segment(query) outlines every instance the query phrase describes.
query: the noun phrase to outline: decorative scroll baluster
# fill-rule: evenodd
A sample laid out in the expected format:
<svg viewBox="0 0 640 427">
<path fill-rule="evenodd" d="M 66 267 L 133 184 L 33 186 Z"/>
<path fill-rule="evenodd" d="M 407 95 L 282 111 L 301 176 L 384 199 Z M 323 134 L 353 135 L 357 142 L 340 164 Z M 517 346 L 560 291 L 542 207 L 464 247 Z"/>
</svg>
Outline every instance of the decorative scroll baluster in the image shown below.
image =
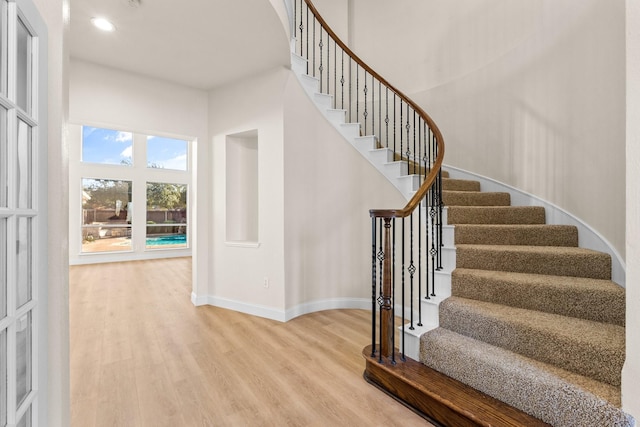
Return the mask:
<svg viewBox="0 0 640 427">
<path fill-rule="evenodd" d="M 414 236 L 413 227 L 414 227 L 413 220 L 413 213 L 409 217 L 410 226 L 409 224 L 410 244 L 409 246 L 410 250 L 410 261 L 409 266 L 407 270 L 410 276 L 409 286 L 410 292 L 410 299 L 413 303 L 414 297 L 414 275 L 416 268 L 414 262 L 414 249 L 413 234 Z M 414 310 L 411 310 L 410 315 L 410 329 L 414 331 Z"/>
<path fill-rule="evenodd" d="M 320 30 L 319 51 L 319 69 L 318 67 L 319 72 L 320 92 L 321 94 L 323 91 L 323 78 L 322 80 L 323 72 L 323 57 L 322 53 L 323 49 L 323 44 L 322 29 Z"/>
<path fill-rule="evenodd" d="M 368 115 L 367 104 L 367 96 L 368 92 L 367 81 L 367 73 L 365 69 L 364 76 L 364 85 L 363 89 L 364 99 L 364 106 L 363 104 L 364 109 L 363 113 L 364 123 L 364 130 L 366 133 L 367 125 L 367 119 Z"/>
</svg>

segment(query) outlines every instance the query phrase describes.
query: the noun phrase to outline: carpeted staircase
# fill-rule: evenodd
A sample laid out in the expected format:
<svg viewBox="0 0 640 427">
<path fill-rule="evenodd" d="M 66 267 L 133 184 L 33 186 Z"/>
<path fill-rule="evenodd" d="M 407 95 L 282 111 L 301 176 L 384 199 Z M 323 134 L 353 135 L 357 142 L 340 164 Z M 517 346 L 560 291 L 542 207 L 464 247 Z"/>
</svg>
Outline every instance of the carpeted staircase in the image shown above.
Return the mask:
<svg viewBox="0 0 640 427">
<path fill-rule="evenodd" d="M 421 337 L 420 358 L 424 364 L 554 426 L 598 427 L 631 426 L 634 421 L 620 409 L 621 372 L 625 357 L 625 290 L 611 280 L 611 260 L 609 255 L 578 247 L 577 228 L 569 226 L 545 225 L 545 212 L 543 207 L 511 207 L 509 193 L 482 193 L 476 181 L 444 179 L 443 201 L 447 208 L 447 223 L 455 226 L 456 268 L 452 274 L 452 296 L 441 303 L 439 310 L 440 326 Z"/>
</svg>

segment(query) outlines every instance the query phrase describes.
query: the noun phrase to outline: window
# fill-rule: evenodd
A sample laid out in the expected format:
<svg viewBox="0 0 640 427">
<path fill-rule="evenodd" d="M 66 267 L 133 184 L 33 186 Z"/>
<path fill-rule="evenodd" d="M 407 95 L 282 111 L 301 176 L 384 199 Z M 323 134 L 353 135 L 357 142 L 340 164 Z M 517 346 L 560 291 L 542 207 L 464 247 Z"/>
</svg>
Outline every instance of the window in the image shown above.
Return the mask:
<svg viewBox="0 0 640 427">
<path fill-rule="evenodd" d="M 155 136 L 147 136 L 147 167 L 185 171 L 187 170 L 187 149 L 188 145 L 187 141 L 183 140 L 159 137 Z"/>
<path fill-rule="evenodd" d="M 133 165 L 133 137 L 131 132 L 127 132 L 83 126 L 82 131 L 82 161 L 92 163 L 118 165 Z"/>
<path fill-rule="evenodd" d="M 132 199 L 132 182 L 101 179 L 86 179 L 82 179 L 82 252 L 106 252 L 131 250 L 131 221 Z"/>
<path fill-rule="evenodd" d="M 147 220 L 146 249 L 162 249 L 187 247 L 187 185 L 165 183 L 147 183 Z"/>
<path fill-rule="evenodd" d="M 86 125 L 69 125 L 70 140 L 77 164 L 70 168 L 70 220 L 78 224 L 70 237 L 70 264 L 189 255 L 189 222 L 188 193 L 191 177 L 188 165 L 190 141 L 157 135 L 142 134 L 119 129 L 108 129 Z"/>
</svg>

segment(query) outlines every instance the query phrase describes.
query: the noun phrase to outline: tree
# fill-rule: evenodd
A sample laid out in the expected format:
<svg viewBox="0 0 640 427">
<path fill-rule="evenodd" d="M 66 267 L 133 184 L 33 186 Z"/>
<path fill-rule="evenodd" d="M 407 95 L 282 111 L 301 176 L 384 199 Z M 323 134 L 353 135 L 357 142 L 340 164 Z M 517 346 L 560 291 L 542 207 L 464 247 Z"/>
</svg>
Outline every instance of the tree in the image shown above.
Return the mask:
<svg viewBox="0 0 640 427">
<path fill-rule="evenodd" d="M 88 197 L 83 200 L 83 207 L 86 209 L 115 208 L 117 199 L 121 201 L 125 208 L 128 202 L 131 201 L 131 195 L 132 187 L 130 181 L 118 181 L 102 179 L 83 179 L 83 189 Z"/>
<path fill-rule="evenodd" d="M 157 183 L 147 183 L 147 208 L 163 208 L 165 209 L 186 208 L 186 186 L 179 184 Z"/>
</svg>

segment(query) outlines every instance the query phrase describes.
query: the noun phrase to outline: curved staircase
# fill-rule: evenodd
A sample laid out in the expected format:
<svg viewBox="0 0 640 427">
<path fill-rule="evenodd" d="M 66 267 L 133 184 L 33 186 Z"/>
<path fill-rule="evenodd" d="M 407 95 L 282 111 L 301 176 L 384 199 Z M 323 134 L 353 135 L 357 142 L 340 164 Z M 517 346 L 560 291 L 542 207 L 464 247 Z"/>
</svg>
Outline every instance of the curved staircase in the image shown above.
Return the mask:
<svg viewBox="0 0 640 427">
<path fill-rule="evenodd" d="M 611 280 L 611 257 L 606 254 L 578 247 L 578 232 L 574 226 L 546 225 L 544 207 L 511 207 L 509 193 L 485 193 L 472 181 L 444 180 L 443 198 L 447 212 L 447 223 L 454 226 L 456 267 L 451 276 L 451 296 L 439 305 L 439 327 L 423 334 L 420 340 L 420 361 L 429 367 L 555 426 L 632 426 L 632 419 L 620 410 L 620 376 L 625 357 L 625 290 Z"/>
<path fill-rule="evenodd" d="M 366 362 L 365 379 L 432 420 L 446 426 L 501 426 L 632 427 L 635 420 L 621 410 L 620 385 L 625 353 L 625 289 L 611 280 L 612 260 L 609 254 L 578 247 L 578 230 L 575 226 L 546 224 L 546 212 L 543 206 L 512 206 L 509 192 L 482 192 L 480 181 L 450 178 L 441 168 L 444 149 L 441 132 L 425 112 L 376 74 L 340 41 L 308 0 L 294 1 L 295 39 L 292 43 L 292 68 L 306 92 L 336 129 L 410 200 L 404 209 L 372 209 L 372 344 L 362 351 Z M 402 319 L 400 350 L 395 340 L 395 317 Z"/>
</svg>

